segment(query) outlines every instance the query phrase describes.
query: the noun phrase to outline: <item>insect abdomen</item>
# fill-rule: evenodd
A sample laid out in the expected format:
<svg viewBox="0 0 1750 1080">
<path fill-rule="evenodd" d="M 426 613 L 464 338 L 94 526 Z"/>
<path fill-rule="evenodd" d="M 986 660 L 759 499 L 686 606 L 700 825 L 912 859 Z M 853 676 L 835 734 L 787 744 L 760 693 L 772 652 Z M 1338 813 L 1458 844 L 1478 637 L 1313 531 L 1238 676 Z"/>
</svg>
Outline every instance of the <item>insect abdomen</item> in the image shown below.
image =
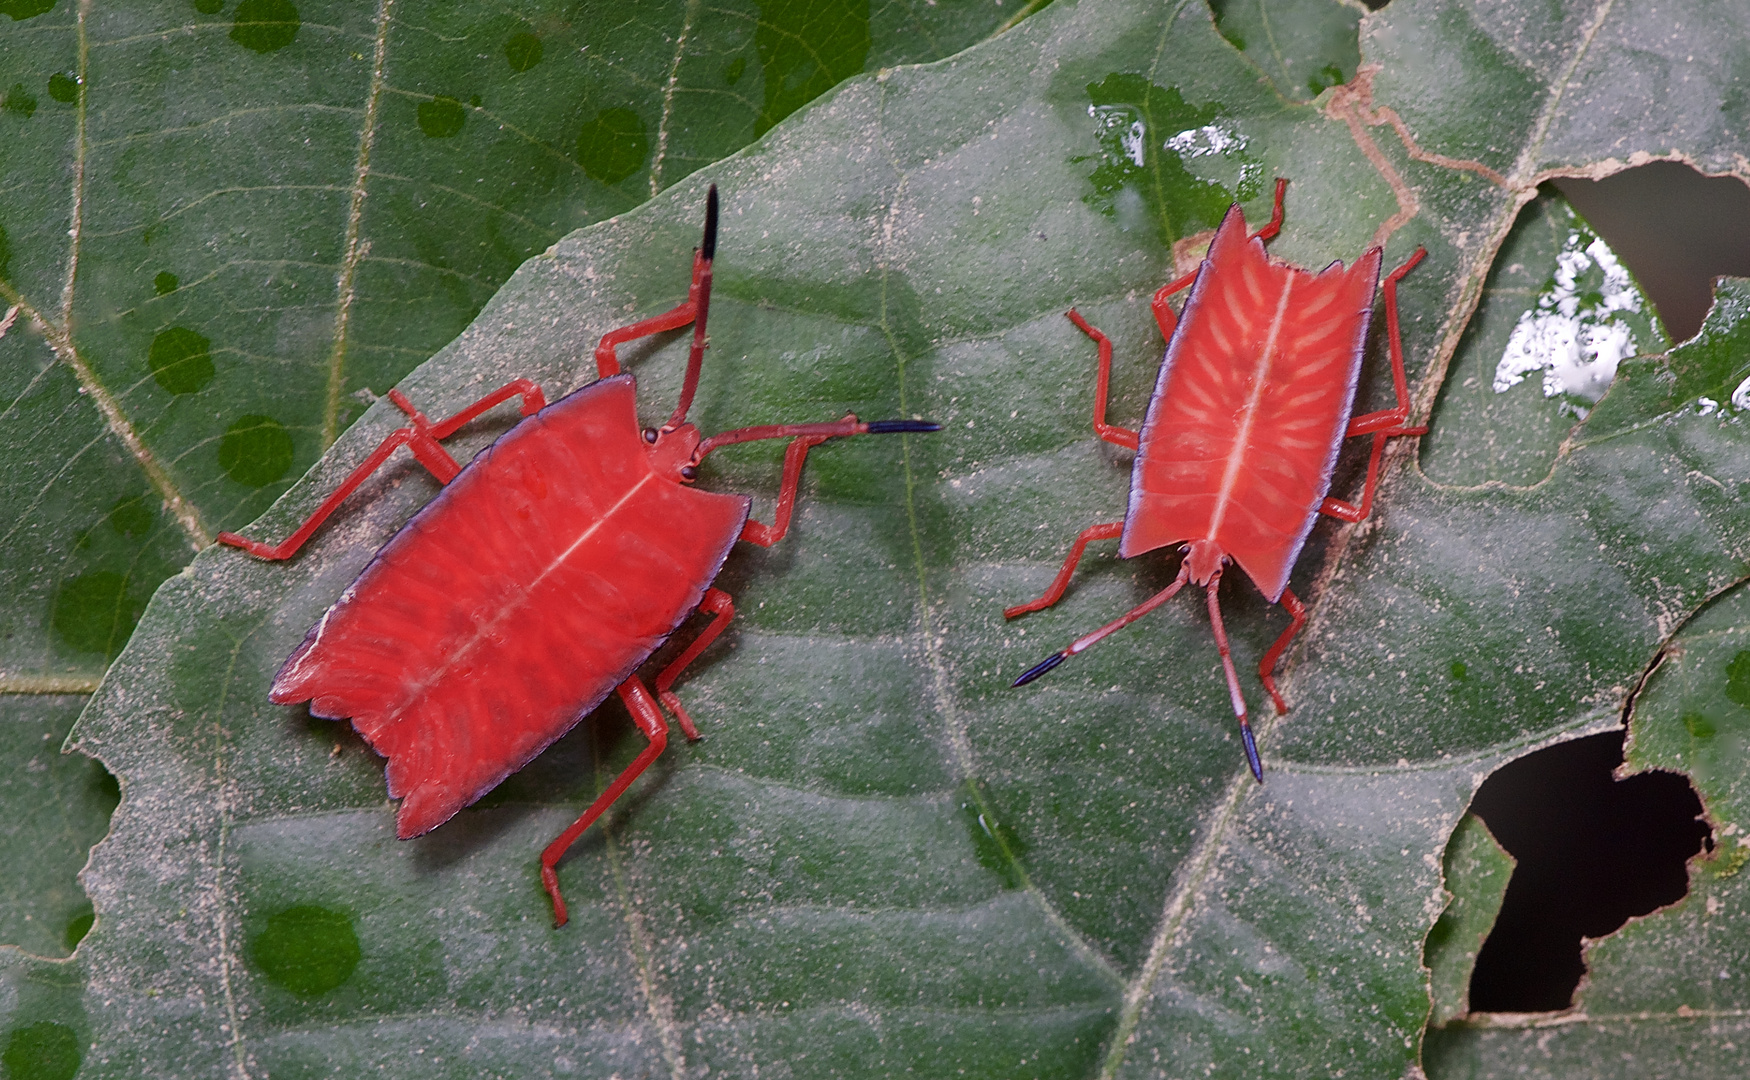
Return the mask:
<svg viewBox="0 0 1750 1080">
<path fill-rule="evenodd" d="M 1327 491 L 1354 397 L 1381 257 L 1374 247 L 1346 271 L 1338 262 L 1316 275 L 1268 258 L 1260 240 L 1249 238 L 1237 205 L 1224 218 L 1173 334 L 1141 434 L 1121 552 L 1125 558 L 1170 544 L 1208 538 L 1235 559 L 1272 602 L 1278 597 Z"/>
<path fill-rule="evenodd" d="M 272 689 L 276 703 L 310 700 L 312 714 L 334 719 L 349 718 L 374 749 L 388 757 L 389 794 L 403 799 L 396 824 L 404 838 L 433 828 L 517 770 L 594 708 L 653 651 L 698 604 L 748 517 L 748 499 L 697 491 L 655 474 L 638 433 L 631 377 L 619 376 L 594 383 L 525 420 L 479 456 L 389 542 L 283 667 Z"/>
</svg>

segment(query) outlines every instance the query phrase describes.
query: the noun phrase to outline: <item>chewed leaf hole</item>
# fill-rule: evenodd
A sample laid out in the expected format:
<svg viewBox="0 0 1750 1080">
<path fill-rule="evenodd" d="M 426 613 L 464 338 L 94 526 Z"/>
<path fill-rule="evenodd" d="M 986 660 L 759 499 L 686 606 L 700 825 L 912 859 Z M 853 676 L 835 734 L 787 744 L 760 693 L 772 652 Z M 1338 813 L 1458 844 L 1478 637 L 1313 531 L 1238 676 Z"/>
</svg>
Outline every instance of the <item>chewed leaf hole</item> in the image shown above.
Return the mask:
<svg viewBox="0 0 1750 1080">
<path fill-rule="evenodd" d="M 1628 920 L 1680 901 L 1690 887 L 1686 862 L 1713 843 L 1699 797 L 1685 776 L 1652 770 L 1617 780 L 1612 773 L 1623 763 L 1623 733 L 1614 732 L 1571 741 L 1530 754 L 1499 769 L 1481 785 L 1470 807 L 1516 863 L 1495 923 L 1477 957 L 1470 985 L 1469 1008 L 1483 1012 L 1557 1011 L 1568 1007 L 1584 971 L 1581 940 L 1612 934 Z"/>
<path fill-rule="evenodd" d="M 1655 306 L 1672 340 L 1687 340 L 1699 330 L 1712 301 L 1712 279 L 1719 275 L 1750 276 L 1750 186 L 1733 177 L 1707 177 L 1681 162 L 1653 162 L 1600 180 L 1561 179 L 1554 185 L 1585 218 L 1630 271 Z"/>
</svg>

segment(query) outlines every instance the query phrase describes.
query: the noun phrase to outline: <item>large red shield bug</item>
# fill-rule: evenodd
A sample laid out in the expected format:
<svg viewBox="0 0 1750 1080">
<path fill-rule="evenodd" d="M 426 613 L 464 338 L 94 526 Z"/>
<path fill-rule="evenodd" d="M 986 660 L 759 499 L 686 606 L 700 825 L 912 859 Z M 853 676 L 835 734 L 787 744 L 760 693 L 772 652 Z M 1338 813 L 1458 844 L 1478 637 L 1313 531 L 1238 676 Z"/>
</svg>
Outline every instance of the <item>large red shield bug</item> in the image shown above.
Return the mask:
<svg viewBox="0 0 1750 1080">
<path fill-rule="evenodd" d="M 600 379 L 548 406 L 538 385 L 515 380 L 442 421 L 432 422 L 396 389 L 388 396 L 413 422 L 391 434 L 282 544 L 270 545 L 225 532 L 218 539 L 265 559 L 289 558 L 353 490 L 403 445 L 445 486 L 385 545 L 286 661 L 273 682 L 270 699 L 280 705 L 308 701 L 313 716 L 350 720 L 367 742 L 387 759 L 388 794 L 401 799 L 396 828 L 402 840 L 429 832 L 521 768 L 615 692 L 649 743 L 629 766 L 541 855 L 541 874 L 560 926 L 568 920 L 555 868 L 564 852 L 664 750 L 668 731 L 658 699 L 690 740 L 701 734 L 671 688 L 678 675 L 723 632 L 735 612 L 730 596 L 712 585 L 737 538 L 771 547 L 789 528 L 802 467 L 809 449 L 835 436 L 937 431 L 937 424 L 906 420 L 781 424 L 736 429 L 705 437 L 685 419 L 697 387 L 704 352 L 718 217 L 717 191 L 713 185 L 687 300 L 663 314 L 606 333 L 595 352 Z M 695 328 L 679 404 L 663 426 L 639 430 L 633 376 L 619 373 L 618 345 L 690 324 Z M 751 498 L 693 488 L 703 458 L 732 443 L 789 438 L 773 525 L 750 520 Z M 438 443 L 478 416 L 516 396 L 524 419 L 463 467 Z M 654 698 L 636 671 L 696 609 L 715 617 L 656 677 Z"/>
<path fill-rule="evenodd" d="M 1184 557 L 1174 582 L 1125 614 L 1024 672 L 1013 685 L 1025 685 L 1164 603 L 1188 583 L 1202 586 L 1250 770 L 1261 784 L 1263 772 L 1218 606 L 1217 589 L 1225 564 L 1236 562 L 1269 601 L 1285 606 L 1292 622 L 1264 655 L 1257 670 L 1280 715 L 1288 710 L 1272 676 L 1275 664 L 1307 618 L 1304 606 L 1286 586 L 1290 571 L 1319 514 L 1357 523 L 1369 515 L 1387 438 L 1426 433 L 1426 428 L 1405 426 L 1410 410 L 1396 299 L 1397 283 L 1426 254 L 1422 248 L 1385 277 L 1383 291 L 1396 407 L 1351 418 L 1382 258 L 1380 247 L 1369 248 L 1348 270 L 1338 261 L 1316 274 L 1270 258 L 1262 243 L 1280 231 L 1287 180 L 1277 180 L 1271 221 L 1250 237 L 1238 203 L 1229 208 L 1199 269 L 1158 289 L 1151 306 L 1168 346 L 1140 433 L 1106 423 L 1112 348 L 1109 339 L 1072 309 L 1066 316 L 1099 346 L 1093 425 L 1102 440 L 1137 451 L 1125 520 L 1090 526 L 1078 536 L 1054 581 L 1039 600 L 1005 609 L 1009 619 L 1057 603 L 1090 541 L 1118 538 L 1123 559 L 1177 543 Z M 1374 436 L 1360 505 L 1327 497 L 1339 449 L 1346 437 Z M 1167 298 L 1190 286 L 1183 313 L 1175 317 Z"/>
</svg>

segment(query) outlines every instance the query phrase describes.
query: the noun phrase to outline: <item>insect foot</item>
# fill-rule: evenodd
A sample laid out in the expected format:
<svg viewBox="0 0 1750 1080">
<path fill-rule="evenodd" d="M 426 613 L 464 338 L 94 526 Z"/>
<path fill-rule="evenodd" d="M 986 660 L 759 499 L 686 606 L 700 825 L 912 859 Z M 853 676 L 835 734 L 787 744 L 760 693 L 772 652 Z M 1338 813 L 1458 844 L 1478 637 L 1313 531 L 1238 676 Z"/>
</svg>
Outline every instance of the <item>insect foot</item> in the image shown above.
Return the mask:
<svg viewBox="0 0 1750 1080">
<path fill-rule="evenodd" d="M 737 539 L 770 547 L 789 529 L 804 460 L 810 448 L 835 437 L 933 432 L 939 426 L 922 420 L 840 421 L 750 427 L 704 437 L 686 419 L 703 363 L 719 203 L 713 185 L 687 299 L 671 310 L 605 334 L 596 352 L 599 380 L 548 405 L 540 388 L 527 380 L 513 381 L 442 421 L 431 421 L 397 390 L 388 396 L 412 421 L 387 437 L 285 541 L 270 545 L 225 532 L 218 539 L 265 559 L 289 559 L 368 476 L 403 446 L 445 486 L 391 539 L 289 657 L 273 682 L 269 698 L 280 705 L 308 701 L 312 716 L 348 720 L 387 762 L 388 794 L 401 800 L 396 831 L 403 840 L 431 831 L 520 769 L 611 695 L 617 693 L 648 742 L 636 759 L 541 855 L 541 874 L 559 926 L 568 921 L 556 867 L 566 851 L 667 746 L 666 709 L 690 740 L 701 735 L 672 687 L 679 675 L 723 632 L 735 614 L 732 598 L 712 585 Z M 637 420 L 634 378 L 618 369 L 617 345 L 690 324 L 695 328 L 679 405 L 664 426 L 646 430 Z M 773 524 L 750 520 L 751 498 L 694 488 L 700 461 L 724 445 L 772 438 L 789 438 Z M 458 464 L 440 442 L 482 413 L 516 396 L 523 419 L 467 465 Z M 648 687 L 636 671 L 697 610 L 713 619 Z"/>
<path fill-rule="evenodd" d="M 1277 179 L 1271 222 L 1250 235 L 1239 204 L 1229 208 L 1199 269 L 1159 288 L 1150 305 L 1168 345 L 1141 430 L 1109 424 L 1106 417 L 1112 353 L 1111 341 L 1073 309 L 1066 316 L 1098 346 L 1093 422 L 1100 439 L 1136 451 L 1127 516 L 1082 530 L 1044 595 L 1004 610 L 1011 619 L 1058 603 L 1090 541 L 1119 539 L 1122 559 L 1178 544 L 1183 556 L 1176 581 L 1136 607 L 1023 672 L 1013 686 L 1030 683 L 1171 599 L 1186 583 L 1202 587 L 1249 768 L 1261 784 L 1263 769 L 1221 617 L 1216 591 L 1225 566 L 1237 565 L 1270 602 L 1282 604 L 1292 621 L 1261 659 L 1257 672 L 1279 715 L 1289 708 L 1274 682 L 1275 665 L 1306 620 L 1306 608 L 1287 586 L 1290 572 L 1319 514 L 1354 523 L 1369 517 L 1386 439 L 1427 432 L 1407 424 L 1411 408 L 1404 366 L 1396 285 L 1426 254 L 1420 247 L 1380 283 L 1383 250 L 1371 247 L 1347 270 L 1338 262 L 1316 274 L 1269 258 L 1263 244 L 1281 229 L 1286 180 Z M 1360 416 L 1351 416 L 1376 293 L 1382 292 L 1396 405 Z M 1344 439 L 1364 435 L 1374 438 L 1359 506 L 1328 497 L 1338 448 Z M 1175 314 L 1167 301 L 1186 287 L 1191 290 L 1182 312 Z"/>
</svg>

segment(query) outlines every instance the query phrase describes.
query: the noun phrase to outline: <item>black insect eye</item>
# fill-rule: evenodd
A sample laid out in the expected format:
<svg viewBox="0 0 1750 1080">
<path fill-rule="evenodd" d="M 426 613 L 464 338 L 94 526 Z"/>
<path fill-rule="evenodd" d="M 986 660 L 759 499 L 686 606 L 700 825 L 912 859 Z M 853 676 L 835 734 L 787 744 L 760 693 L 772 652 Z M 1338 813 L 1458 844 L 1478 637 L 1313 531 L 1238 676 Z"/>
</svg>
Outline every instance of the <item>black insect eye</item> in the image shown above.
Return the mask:
<svg viewBox="0 0 1750 1080">
<path fill-rule="evenodd" d="M 684 479 L 691 480 L 696 479 L 698 474 L 698 470 L 696 466 L 690 464 L 680 468 L 680 474 Z"/>
<path fill-rule="evenodd" d="M 643 430 L 642 434 L 645 441 L 651 445 L 657 442 L 659 433 L 656 428 L 652 427 Z"/>
</svg>

